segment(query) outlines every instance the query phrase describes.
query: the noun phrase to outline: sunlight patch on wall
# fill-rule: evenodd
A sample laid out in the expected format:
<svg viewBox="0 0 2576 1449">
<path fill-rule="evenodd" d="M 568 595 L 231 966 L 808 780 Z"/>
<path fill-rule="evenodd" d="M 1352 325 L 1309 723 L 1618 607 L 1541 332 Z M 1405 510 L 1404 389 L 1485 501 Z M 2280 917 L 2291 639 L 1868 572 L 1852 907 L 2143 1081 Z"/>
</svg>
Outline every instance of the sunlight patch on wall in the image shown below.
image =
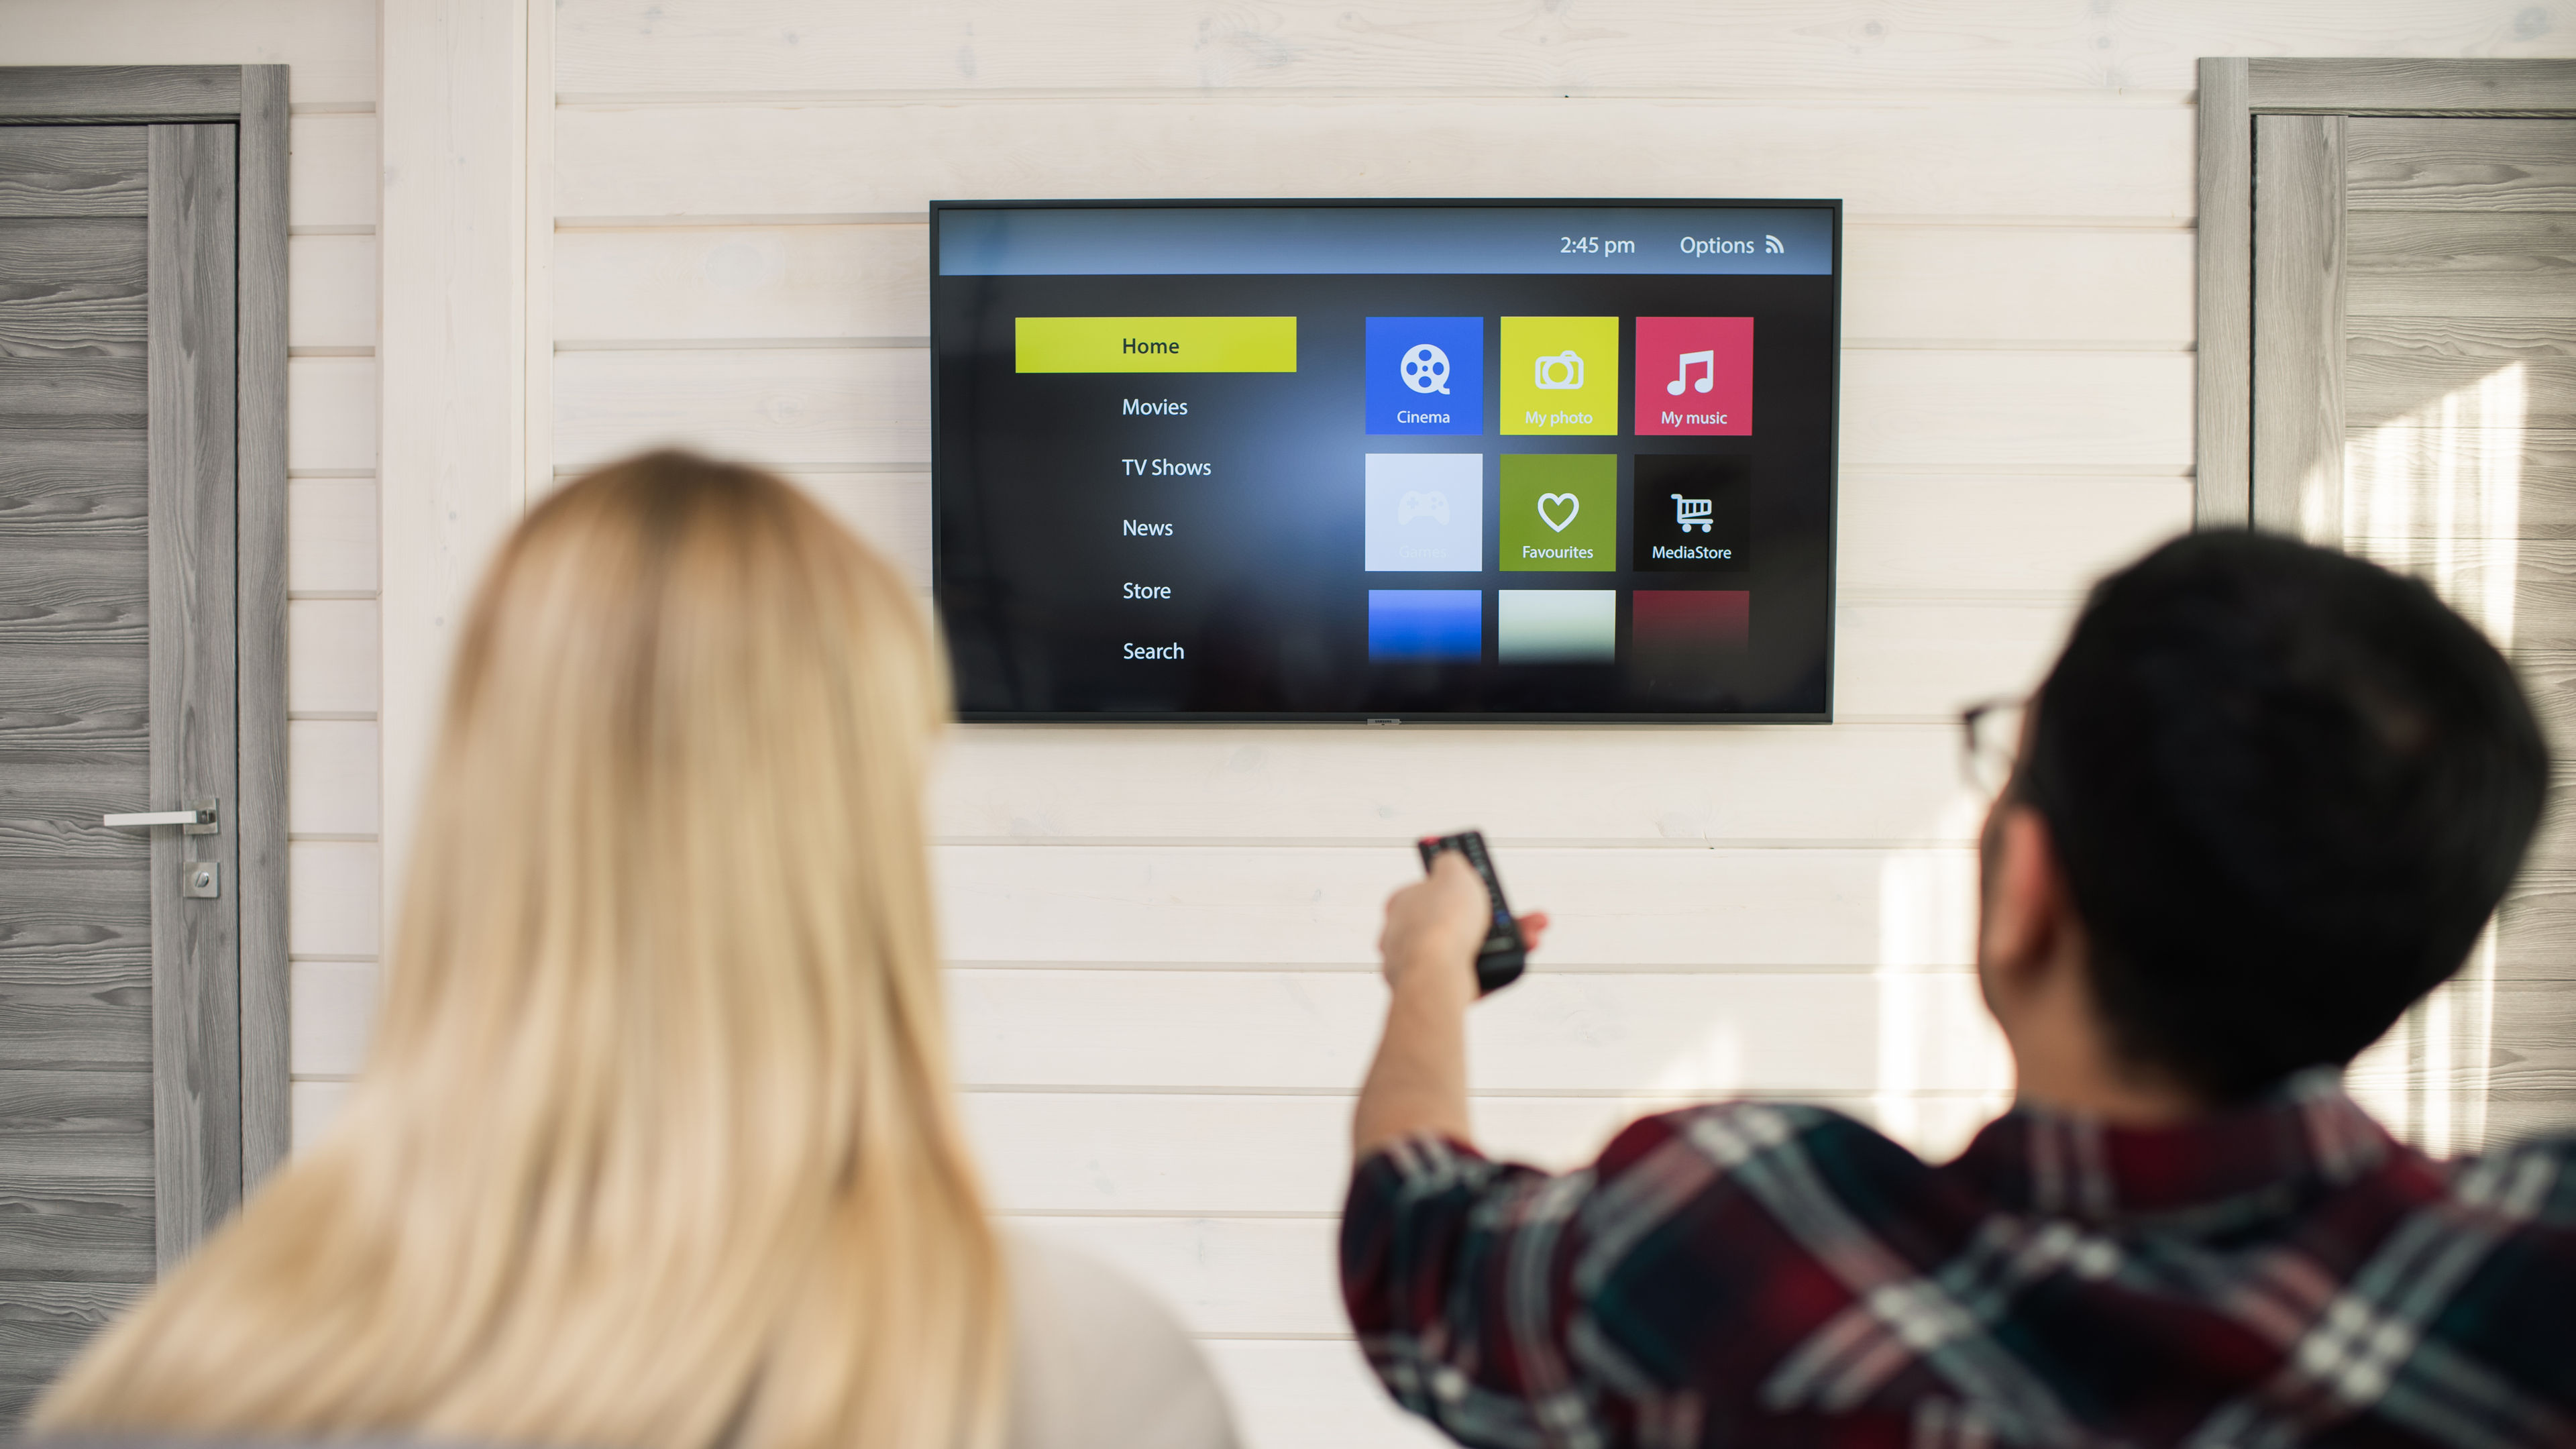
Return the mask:
<svg viewBox="0 0 2576 1449">
<path fill-rule="evenodd" d="M 2342 532 L 2347 551 L 2422 578 L 2507 652 L 2514 643 L 2523 435 L 2529 400 L 2526 369 L 2515 363 L 2346 442 Z M 2356 1059 L 2346 1077 L 2356 1099 L 2399 1136 L 2437 1156 L 2478 1151 L 2484 1146 L 2491 1070 L 2496 946 L 2492 923 L 2457 976 L 2411 1008 L 2385 1036 Z"/>
<path fill-rule="evenodd" d="M 2013 1079 L 2009 1051 L 1977 995 L 1973 970 L 1977 908 L 1975 856 L 1955 850 L 1908 850 L 1894 853 L 1880 871 L 1880 957 L 1874 974 L 1878 1001 L 1877 1081 L 1871 1108 L 1880 1130 L 1931 1161 L 1955 1156 L 1978 1127 L 2009 1104 Z"/>
</svg>

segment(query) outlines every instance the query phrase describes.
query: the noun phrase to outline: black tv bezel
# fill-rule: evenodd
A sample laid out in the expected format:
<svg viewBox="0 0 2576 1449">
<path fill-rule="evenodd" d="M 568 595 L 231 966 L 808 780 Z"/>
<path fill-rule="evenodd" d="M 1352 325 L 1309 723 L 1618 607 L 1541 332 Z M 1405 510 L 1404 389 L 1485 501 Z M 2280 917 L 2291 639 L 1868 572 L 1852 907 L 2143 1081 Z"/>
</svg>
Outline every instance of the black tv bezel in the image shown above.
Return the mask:
<svg viewBox="0 0 2576 1449">
<path fill-rule="evenodd" d="M 963 724 L 1268 725 L 1355 724 L 1365 726 L 1500 725 L 1717 725 L 1832 724 L 1839 606 L 1839 443 L 1844 215 L 1840 198 L 1593 198 L 1266 198 L 931 200 L 928 225 L 931 484 L 932 610 L 941 623 L 942 649 L 947 649 L 942 604 L 946 587 L 941 505 L 946 483 L 940 396 L 940 245 L 943 216 L 951 211 L 1210 209 L 1603 209 L 1823 209 L 1830 215 L 1832 348 L 1827 455 L 1825 701 L 1817 712 L 1538 712 L 1449 711 L 1405 717 L 1358 711 L 957 711 Z"/>
</svg>

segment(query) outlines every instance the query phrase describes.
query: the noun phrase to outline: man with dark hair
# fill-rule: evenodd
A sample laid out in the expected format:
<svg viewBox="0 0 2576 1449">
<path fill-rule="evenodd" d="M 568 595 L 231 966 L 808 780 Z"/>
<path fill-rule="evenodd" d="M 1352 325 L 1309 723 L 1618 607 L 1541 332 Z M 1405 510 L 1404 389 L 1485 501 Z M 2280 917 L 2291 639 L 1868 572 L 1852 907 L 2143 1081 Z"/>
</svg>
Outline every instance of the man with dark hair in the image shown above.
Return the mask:
<svg viewBox="0 0 2576 1449">
<path fill-rule="evenodd" d="M 1652 1116 L 1627 1128 L 1592 1167 L 1559 1177 L 1487 1160 L 1468 1144 L 1463 1030 L 1485 918 L 1481 887 L 1454 855 L 1390 902 L 1381 948 L 1392 995 L 1385 1036 L 1361 1098 L 1341 1256 L 1346 1298 L 1367 1355 L 1401 1403 L 1472 1445 L 2576 1445 L 2576 1140 L 2439 1165 L 2392 1140 L 2340 1091 L 2339 1070 L 2460 964 L 2514 877 L 2542 807 L 2548 752 L 2505 660 L 2422 585 L 2342 555 L 2267 536 L 2221 532 L 2177 540 L 2101 584 L 2016 732 L 1997 736 L 1998 711 L 1970 712 L 1970 752 L 1998 790 L 1981 838 L 1980 986 L 2017 1062 L 2017 1103 L 1950 1164 L 1933 1167 L 1856 1121 L 1819 1109 L 1745 1102 Z"/>
</svg>

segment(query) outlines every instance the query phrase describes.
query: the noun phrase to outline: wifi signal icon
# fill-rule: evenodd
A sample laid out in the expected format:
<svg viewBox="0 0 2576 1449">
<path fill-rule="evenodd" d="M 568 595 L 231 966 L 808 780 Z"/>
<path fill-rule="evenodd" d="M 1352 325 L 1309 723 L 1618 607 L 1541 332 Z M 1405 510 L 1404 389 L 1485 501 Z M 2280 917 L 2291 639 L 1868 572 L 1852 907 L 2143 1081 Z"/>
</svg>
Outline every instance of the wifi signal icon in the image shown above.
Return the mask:
<svg viewBox="0 0 2576 1449">
<path fill-rule="evenodd" d="M 1774 235 L 1765 234 L 1766 254 L 1784 254 L 1786 249 L 1781 240 Z"/>
</svg>

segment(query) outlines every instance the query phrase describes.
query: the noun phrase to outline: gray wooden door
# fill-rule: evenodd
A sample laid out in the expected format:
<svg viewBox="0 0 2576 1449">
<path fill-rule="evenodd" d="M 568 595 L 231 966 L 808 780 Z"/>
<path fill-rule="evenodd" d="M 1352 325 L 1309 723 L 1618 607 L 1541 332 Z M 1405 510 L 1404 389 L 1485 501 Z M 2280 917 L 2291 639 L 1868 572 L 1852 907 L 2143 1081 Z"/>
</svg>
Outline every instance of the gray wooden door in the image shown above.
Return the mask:
<svg viewBox="0 0 2576 1449">
<path fill-rule="evenodd" d="M 2403 1093 L 2385 1098 L 2384 1112 L 2419 1143 L 2448 1150 L 2576 1127 L 2576 118 L 2272 113 L 2254 118 L 2252 512 L 2256 524 L 2300 533 L 2422 576 L 2508 650 L 2537 702 L 2559 763 L 2559 778 L 2535 853 L 2492 933 L 2459 981 L 2411 1013 L 2374 1064 L 2383 1076 L 2402 1066 Z"/>
<path fill-rule="evenodd" d="M 237 833 L 220 823 L 238 798 L 234 633 L 236 132 L 233 125 L 0 125 L 0 1432 L 92 1331 L 225 1213 L 240 1195 Z M 219 800 L 215 833 L 105 828 L 103 814 L 165 810 L 208 797 Z M 186 894 L 187 861 L 207 862 L 214 896 Z"/>
</svg>

